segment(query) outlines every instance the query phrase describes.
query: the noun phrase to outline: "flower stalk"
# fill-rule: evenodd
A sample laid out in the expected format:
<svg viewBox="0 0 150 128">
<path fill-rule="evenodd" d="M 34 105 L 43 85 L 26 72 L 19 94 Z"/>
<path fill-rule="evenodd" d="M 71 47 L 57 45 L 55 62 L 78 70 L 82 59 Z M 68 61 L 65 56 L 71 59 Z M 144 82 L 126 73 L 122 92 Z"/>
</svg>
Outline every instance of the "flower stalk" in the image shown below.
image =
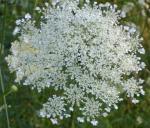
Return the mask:
<svg viewBox="0 0 150 128">
<path fill-rule="evenodd" d="M 2 34 L 2 38 L 0 48 L 0 57 L 2 61 L 3 59 L 4 53 L 4 49 L 5 35 L 5 30 L 6 16 L 6 7 L 7 1 L 5 1 L 4 6 L 3 20 L 3 24 L 1 25 L 3 25 Z M 10 124 L 8 112 L 8 108 L 7 104 L 6 97 L 7 96 L 3 95 L 3 99 L 5 111 L 7 122 L 7 127 L 10 128 Z M 2 94 L 4 94 L 5 90 L 4 86 L 4 82 L 2 72 L 2 67 L 0 64 L 0 83 L 2 91 Z"/>
<path fill-rule="evenodd" d="M 7 122 L 7 127 L 10 128 L 10 124 L 8 112 L 8 107 L 6 99 L 6 96 L 4 94 L 3 97 L 5 111 Z M 0 70 L 0 79 L 1 83 L 0 84 L 1 84 L 2 92 L 3 94 L 5 90 L 4 89 L 4 84 L 2 74 L 1 67 Z"/>
</svg>

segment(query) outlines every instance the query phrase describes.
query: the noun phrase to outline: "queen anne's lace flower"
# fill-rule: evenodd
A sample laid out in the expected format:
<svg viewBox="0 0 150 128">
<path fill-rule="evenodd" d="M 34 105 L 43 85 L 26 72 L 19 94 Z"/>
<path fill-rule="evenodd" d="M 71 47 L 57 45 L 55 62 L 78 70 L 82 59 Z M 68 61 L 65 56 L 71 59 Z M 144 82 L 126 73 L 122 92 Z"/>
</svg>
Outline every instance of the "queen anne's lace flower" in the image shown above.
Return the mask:
<svg viewBox="0 0 150 128">
<path fill-rule="evenodd" d="M 44 105 L 40 112 L 40 116 L 50 118 L 55 125 L 58 118 L 62 119 L 65 117 L 71 117 L 70 113 L 78 108 L 81 114 L 77 118 L 80 122 L 84 122 L 84 120 L 90 121 L 93 125 L 97 124 L 96 118 L 100 116 L 107 116 L 110 111 L 114 108 L 117 109 L 117 103 L 123 100 L 119 94 L 125 92 L 127 93 L 127 96 L 131 98 L 133 103 L 137 103 L 139 101 L 135 97 L 145 93 L 144 92 L 141 85 L 143 81 L 137 79 L 137 73 L 144 68 L 144 64 L 137 55 L 137 53 L 144 53 L 142 45 L 140 44 L 141 40 L 135 32 L 130 33 L 130 30 L 120 25 L 118 21 L 121 17 L 119 15 L 120 11 L 116 11 L 115 7 L 109 4 L 91 5 L 87 3 L 80 7 L 78 0 L 60 0 L 52 3 L 52 6 L 48 7 L 39 13 L 43 12 L 44 17 L 39 28 L 35 27 L 34 22 L 30 20 L 31 16 L 27 14 L 24 19 L 17 20 L 17 25 L 20 25 L 20 33 L 19 40 L 12 43 L 11 51 L 12 55 L 9 55 L 6 59 L 8 63 L 9 67 L 12 72 L 16 71 L 16 82 L 23 82 L 24 85 L 29 85 L 33 88 L 37 88 L 39 92 L 46 88 L 50 88 L 58 93 L 50 98 Z"/>
<path fill-rule="evenodd" d="M 51 118 L 50 117 L 56 118 L 58 115 L 60 119 L 62 114 L 63 116 L 63 114 L 65 110 L 64 105 L 65 107 L 65 105 L 64 101 L 62 97 L 58 97 L 55 95 L 54 94 L 53 98 L 49 98 L 47 103 L 43 104 L 43 108 L 40 112 L 40 115 L 43 117 Z M 49 107 L 50 106 L 52 107 Z"/>
<path fill-rule="evenodd" d="M 65 90 L 64 94 L 67 96 L 65 96 L 68 103 L 71 103 L 73 107 L 76 103 L 77 106 L 80 106 L 80 102 L 83 101 L 85 93 L 84 92 L 82 89 L 82 88 L 76 86 L 78 85 L 70 84 L 68 88 L 66 87 L 64 87 L 64 92 Z"/>
<path fill-rule="evenodd" d="M 94 118 L 100 115 L 100 109 L 101 111 L 100 106 L 102 105 L 98 102 L 100 101 L 95 101 L 92 97 L 92 99 L 87 98 L 87 100 L 86 100 L 83 108 L 81 108 L 79 109 L 83 111 L 83 115 L 88 117 L 87 120 L 90 120 L 90 118 Z"/>
</svg>

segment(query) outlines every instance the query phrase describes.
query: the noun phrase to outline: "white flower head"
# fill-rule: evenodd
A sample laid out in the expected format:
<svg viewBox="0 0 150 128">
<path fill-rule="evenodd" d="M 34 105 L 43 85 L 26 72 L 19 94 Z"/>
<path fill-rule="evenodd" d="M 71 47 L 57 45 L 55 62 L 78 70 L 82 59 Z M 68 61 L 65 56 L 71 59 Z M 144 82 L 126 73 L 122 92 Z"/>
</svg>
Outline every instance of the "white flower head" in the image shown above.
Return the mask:
<svg viewBox="0 0 150 128">
<path fill-rule="evenodd" d="M 17 20 L 16 21 L 16 25 L 20 25 L 21 24 L 21 20 L 19 19 Z"/>
<path fill-rule="evenodd" d="M 29 20 L 30 18 L 31 20 L 31 16 L 28 12 L 25 16 L 25 19 Z"/>
<path fill-rule="evenodd" d="M 94 120 L 92 120 L 91 123 L 93 126 L 97 126 L 98 125 L 98 121 Z"/>
<path fill-rule="evenodd" d="M 64 88 L 65 92 L 64 93 L 66 96 L 67 101 L 69 104 L 70 102 L 73 107 L 76 103 L 77 106 L 80 106 L 80 102 L 83 101 L 84 97 L 84 90 L 83 92 L 82 88 L 77 87 L 77 85 L 75 85 L 71 84 L 69 87 L 69 88 L 64 87 L 66 88 Z"/>
<path fill-rule="evenodd" d="M 14 36 L 20 32 L 20 28 L 19 27 L 15 27 L 15 30 L 14 28 L 13 34 Z"/>
<path fill-rule="evenodd" d="M 53 125 L 54 124 L 58 124 L 58 123 L 57 119 L 50 118 L 52 119 L 50 119 Z"/>
<path fill-rule="evenodd" d="M 100 102 L 93 99 L 93 98 L 91 99 L 86 99 L 85 104 L 86 105 L 82 108 L 79 109 L 84 113 L 82 114 L 88 118 L 86 119 L 90 121 L 91 118 L 94 119 L 100 115 L 100 112 L 101 108 L 100 110 L 101 104 Z"/>
<path fill-rule="evenodd" d="M 77 121 L 81 123 L 85 122 L 84 121 L 84 117 L 77 117 Z"/>
<path fill-rule="evenodd" d="M 44 104 L 43 103 L 43 107 L 40 111 L 40 115 L 43 117 L 51 118 L 51 119 L 55 118 L 59 116 L 59 117 L 63 116 L 63 114 L 65 111 L 65 104 L 62 98 L 60 97 L 56 97 L 58 96 L 54 95 L 53 98 L 49 98 L 47 102 Z M 53 120 L 52 122 L 55 123 L 53 122 L 57 122 Z"/>
<path fill-rule="evenodd" d="M 120 11 L 117 10 L 115 4 L 114 6 L 108 3 L 104 4 L 99 4 L 95 3 L 92 7 L 88 0 L 86 2 L 81 8 L 79 5 L 79 0 L 53 0 L 52 6 L 46 5 L 47 7 L 43 9 L 37 8 L 35 10 L 42 11 L 43 17 L 40 24 L 40 28 L 37 28 L 31 18 L 31 14 L 26 14 L 24 19 L 18 20 L 16 24 L 20 25 L 20 35 L 17 41 L 13 41 L 11 49 L 11 54 L 6 58 L 11 72 L 16 72 L 16 82 L 23 82 L 23 85 L 27 85 L 34 89 L 35 87 L 40 92 L 44 89 L 50 89 L 56 94 L 49 98 L 47 102 L 43 104 L 43 107 L 40 112 L 40 116 L 50 118 L 55 125 L 59 119 L 69 118 L 71 115 L 70 113 L 75 111 L 78 109 L 80 112 L 77 119 L 80 123 L 86 120 L 94 125 L 98 123 L 96 119 L 100 116 L 106 117 L 113 108 L 118 109 L 117 103 L 123 100 L 119 94 L 124 92 L 131 98 L 133 103 L 137 103 L 138 101 L 137 97 L 144 94 L 142 87 L 143 81 L 138 79 L 137 76 L 138 72 L 142 70 L 145 66 L 138 55 L 140 53 L 144 54 L 144 50 L 141 44 L 141 40 L 136 30 L 126 26 L 120 25 L 119 20 L 121 19 L 120 15 Z"/>
</svg>

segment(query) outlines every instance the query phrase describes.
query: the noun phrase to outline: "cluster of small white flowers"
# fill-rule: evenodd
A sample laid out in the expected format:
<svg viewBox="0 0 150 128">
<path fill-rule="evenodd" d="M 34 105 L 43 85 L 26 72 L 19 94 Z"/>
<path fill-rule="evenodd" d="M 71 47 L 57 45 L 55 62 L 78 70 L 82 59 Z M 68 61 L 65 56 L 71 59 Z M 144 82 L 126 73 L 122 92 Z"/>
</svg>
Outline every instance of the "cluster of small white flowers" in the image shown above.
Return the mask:
<svg viewBox="0 0 150 128">
<path fill-rule="evenodd" d="M 53 95 L 53 97 L 48 99 L 48 102 L 44 104 L 43 105 L 43 109 L 40 111 L 40 115 L 43 117 L 51 118 L 49 117 L 53 116 L 51 117 L 56 118 L 58 115 L 60 119 L 61 118 L 64 118 L 62 116 L 65 110 L 64 105 L 65 107 L 65 105 L 64 101 L 62 97 L 58 97 L 55 95 Z M 51 108 L 48 107 L 51 106 Z"/>
<path fill-rule="evenodd" d="M 24 85 L 29 85 L 33 88 L 36 88 L 40 92 L 46 88 L 50 88 L 56 92 L 44 105 L 40 112 L 40 115 L 51 119 L 54 124 L 58 123 L 58 118 L 62 119 L 65 117 L 71 117 L 70 113 L 78 107 L 82 114 L 77 117 L 78 121 L 83 122 L 86 120 L 90 122 L 94 125 L 98 123 L 96 119 L 100 116 L 106 116 L 113 108 L 118 109 L 117 103 L 123 100 L 120 96 L 120 93 L 126 92 L 127 96 L 131 98 L 133 103 L 137 103 L 139 101 L 135 98 L 144 92 L 141 85 L 144 82 L 136 77 L 138 72 L 143 69 L 145 65 L 136 54 L 139 53 L 144 53 L 144 49 L 140 43 L 141 41 L 139 35 L 123 26 L 119 25 L 120 11 L 116 10 L 115 6 L 110 5 L 109 3 L 96 5 L 96 3 L 92 6 L 87 2 L 81 7 L 79 7 L 79 0 L 60 0 L 52 3 L 52 7 L 46 4 L 47 8 L 43 11 L 38 6 L 36 9 L 44 14 L 40 27 L 40 28 L 35 27 L 34 22 L 29 14 L 26 15 L 24 19 L 16 21 L 20 31 L 19 40 L 12 43 L 11 51 L 12 55 L 9 55 L 6 59 L 11 71 L 16 73 L 16 82 L 23 82 Z"/>
</svg>

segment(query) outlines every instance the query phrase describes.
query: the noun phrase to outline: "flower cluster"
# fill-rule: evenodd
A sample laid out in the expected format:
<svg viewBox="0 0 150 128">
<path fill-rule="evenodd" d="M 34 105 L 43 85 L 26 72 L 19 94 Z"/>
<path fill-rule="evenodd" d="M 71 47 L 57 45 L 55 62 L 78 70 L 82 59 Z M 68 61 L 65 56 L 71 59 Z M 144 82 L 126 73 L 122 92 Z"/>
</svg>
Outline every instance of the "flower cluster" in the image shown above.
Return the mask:
<svg viewBox="0 0 150 128">
<path fill-rule="evenodd" d="M 12 43 L 11 54 L 6 59 L 8 63 L 9 67 L 12 72 L 16 71 L 16 82 L 23 82 L 24 85 L 28 85 L 33 88 L 36 88 L 40 92 L 44 89 L 52 89 L 55 93 L 55 95 L 51 95 L 47 102 L 43 104 L 43 109 L 40 110 L 40 116 L 50 118 L 55 125 L 59 119 L 70 117 L 70 113 L 78 109 L 82 115 L 78 115 L 77 120 L 81 122 L 88 121 L 97 126 L 97 118 L 100 116 L 106 116 L 113 108 L 118 109 L 117 103 L 123 100 L 120 96 L 120 93 L 127 93 L 127 96 L 131 98 L 133 103 L 139 102 L 137 98 L 140 94 L 144 94 L 142 87 L 143 80 L 137 78 L 137 73 L 145 67 L 145 65 L 137 55 L 140 54 L 144 54 L 144 50 L 141 44 L 141 40 L 136 32 L 130 31 L 132 29 L 119 24 L 120 15 L 120 11 L 117 11 L 116 6 L 110 5 L 109 3 L 103 4 L 95 4 L 91 6 L 88 0 L 86 2 L 81 8 L 78 0 L 58 0 L 60 1 L 55 1 L 43 11 L 38 8 L 39 12 L 44 14 L 39 28 L 35 26 L 35 22 L 31 20 L 31 16 L 27 14 L 24 19 L 18 20 L 17 23 L 20 35 L 18 40 Z"/>
</svg>

